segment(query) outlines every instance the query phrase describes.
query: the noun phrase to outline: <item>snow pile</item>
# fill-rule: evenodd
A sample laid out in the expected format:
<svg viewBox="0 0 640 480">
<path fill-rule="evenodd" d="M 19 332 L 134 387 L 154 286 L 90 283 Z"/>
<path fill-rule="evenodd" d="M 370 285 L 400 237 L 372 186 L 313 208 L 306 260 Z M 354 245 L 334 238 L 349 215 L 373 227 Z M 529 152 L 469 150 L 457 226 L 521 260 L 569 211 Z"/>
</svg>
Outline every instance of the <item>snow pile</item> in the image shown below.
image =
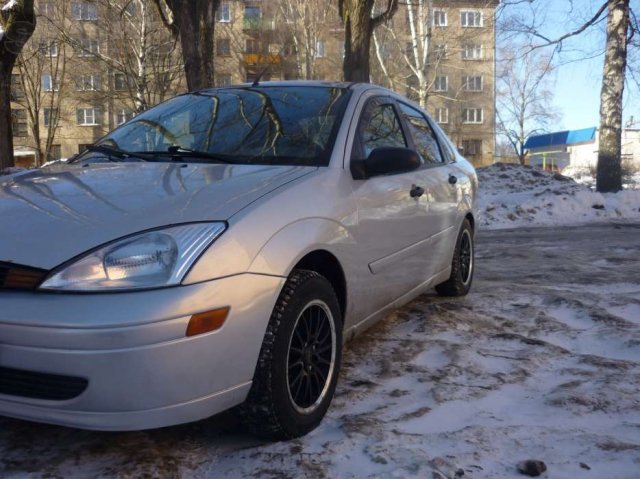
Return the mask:
<svg viewBox="0 0 640 480">
<path fill-rule="evenodd" d="M 625 190 L 616 194 L 602 194 L 594 191 L 588 186 L 563 175 L 537 170 L 527 166 L 497 163 L 491 166 L 477 169 L 480 185 L 479 197 L 480 223 L 482 229 L 497 229 L 532 226 L 576 225 L 616 221 L 627 222 L 640 222 L 640 190 Z"/>
</svg>

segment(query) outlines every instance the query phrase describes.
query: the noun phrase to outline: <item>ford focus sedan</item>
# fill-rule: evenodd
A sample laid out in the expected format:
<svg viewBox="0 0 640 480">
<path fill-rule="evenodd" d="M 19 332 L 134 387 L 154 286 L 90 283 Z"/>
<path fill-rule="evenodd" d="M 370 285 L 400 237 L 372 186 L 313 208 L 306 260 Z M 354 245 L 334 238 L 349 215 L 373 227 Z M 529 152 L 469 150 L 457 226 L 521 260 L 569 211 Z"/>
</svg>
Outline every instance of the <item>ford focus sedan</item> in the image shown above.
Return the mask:
<svg viewBox="0 0 640 480">
<path fill-rule="evenodd" d="M 343 342 L 431 287 L 448 296 L 466 295 L 473 279 L 477 179 L 474 170 L 435 123 L 417 105 L 383 88 L 362 84 L 307 82 L 271 82 L 198 91 L 174 98 L 130 120 L 70 162 L 0 179 L 0 415 L 95 430 L 132 430 L 154 428 L 199 420 L 235 406 L 256 433 L 277 439 L 301 436 L 319 425 L 330 404 L 340 371 Z"/>
</svg>

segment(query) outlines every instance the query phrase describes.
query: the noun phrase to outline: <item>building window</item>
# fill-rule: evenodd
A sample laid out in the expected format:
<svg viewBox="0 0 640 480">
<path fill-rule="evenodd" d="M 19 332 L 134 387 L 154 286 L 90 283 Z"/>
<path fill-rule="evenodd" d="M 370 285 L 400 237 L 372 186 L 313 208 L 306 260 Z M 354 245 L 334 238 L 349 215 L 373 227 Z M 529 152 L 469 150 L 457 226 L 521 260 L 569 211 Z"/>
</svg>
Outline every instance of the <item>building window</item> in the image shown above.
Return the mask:
<svg viewBox="0 0 640 480">
<path fill-rule="evenodd" d="M 437 27 L 445 27 L 448 25 L 448 21 L 447 12 L 442 10 L 434 10 L 433 15 L 433 25 Z"/>
<path fill-rule="evenodd" d="M 28 136 L 28 132 L 27 111 L 24 109 L 13 109 L 11 113 L 12 121 L 13 137 L 24 137 Z"/>
<path fill-rule="evenodd" d="M 58 45 L 57 41 L 53 40 L 47 40 L 40 43 L 40 51 L 44 56 L 53 58 L 58 57 L 59 51 Z"/>
<path fill-rule="evenodd" d="M 224 3 L 221 3 L 217 13 L 217 20 L 220 22 L 225 22 L 227 23 L 231 21 L 231 12 L 230 3 L 226 2 L 222 2 Z"/>
<path fill-rule="evenodd" d="M 218 74 L 216 75 L 217 81 L 217 85 L 220 86 L 226 86 L 231 85 L 232 81 L 231 74 Z"/>
<path fill-rule="evenodd" d="M 483 123 L 483 109 L 479 108 L 464 108 L 463 111 L 463 123 L 468 124 L 479 124 Z"/>
<path fill-rule="evenodd" d="M 127 79 L 125 74 L 121 73 L 115 73 L 114 76 L 114 90 L 117 91 L 124 91 L 128 89 Z"/>
<path fill-rule="evenodd" d="M 98 19 L 97 10 L 97 5 L 86 1 L 81 2 L 73 2 L 71 10 L 72 10 L 72 16 L 74 20 L 87 21 L 94 21 Z"/>
<path fill-rule="evenodd" d="M 462 81 L 462 86 L 464 91 L 473 92 L 481 92 L 483 89 L 483 76 L 463 76 Z"/>
<path fill-rule="evenodd" d="M 323 41 L 317 41 L 316 44 L 316 49 L 315 53 L 316 58 L 323 58 L 326 56 L 325 47 L 325 42 Z"/>
<path fill-rule="evenodd" d="M 62 152 L 60 144 L 55 144 L 51 146 L 47 156 L 47 161 L 55 161 L 60 160 L 62 157 L 61 151 Z"/>
<path fill-rule="evenodd" d="M 447 108 L 437 108 L 435 112 L 436 121 L 440 124 L 447 124 L 449 121 L 449 109 Z"/>
<path fill-rule="evenodd" d="M 257 6 L 246 6 L 245 9 L 244 17 L 248 19 L 251 18 L 260 18 L 262 13 L 261 11 L 261 7 Z"/>
<path fill-rule="evenodd" d="M 261 7 L 257 6 L 245 6 L 243 29 L 247 30 L 259 29 L 262 14 Z"/>
<path fill-rule="evenodd" d="M 94 126 L 99 125 L 99 113 L 98 109 L 94 108 L 78 108 L 77 111 L 77 124 L 80 126 Z"/>
<path fill-rule="evenodd" d="M 216 51 L 217 55 L 222 56 L 230 56 L 231 54 L 230 39 L 226 38 L 220 38 L 222 39 L 217 39 L 216 44 Z"/>
<path fill-rule="evenodd" d="M 93 74 L 89 74 L 85 75 L 82 75 L 77 78 L 77 89 L 80 91 L 96 91 L 100 90 L 100 79 L 99 75 Z"/>
<path fill-rule="evenodd" d="M 19 74 L 11 74 L 11 101 L 18 101 L 24 98 L 24 92 L 22 84 L 21 77 Z"/>
<path fill-rule="evenodd" d="M 89 57 L 99 53 L 99 41 L 94 39 L 85 38 L 81 38 L 81 39 L 77 41 L 77 46 L 78 56 L 83 57 Z"/>
<path fill-rule="evenodd" d="M 434 91 L 439 92 L 447 92 L 448 90 L 448 76 L 444 75 L 440 75 L 435 78 L 434 87 Z"/>
<path fill-rule="evenodd" d="M 482 155 L 482 140 L 462 140 L 462 153 L 469 156 Z"/>
<path fill-rule="evenodd" d="M 54 92 L 59 90 L 60 85 L 59 80 L 50 74 L 43 74 L 42 77 L 42 87 L 45 92 Z"/>
<path fill-rule="evenodd" d="M 44 108 L 43 113 L 43 126 L 45 127 L 56 126 L 58 122 L 59 116 L 58 109 L 54 108 Z"/>
<path fill-rule="evenodd" d="M 482 45 L 472 44 L 463 46 L 462 54 L 462 58 L 466 60 L 478 60 L 483 58 L 483 49 Z"/>
<path fill-rule="evenodd" d="M 133 112 L 131 110 L 125 109 L 121 109 L 116 112 L 116 116 L 115 123 L 116 121 L 116 126 L 119 126 L 125 123 L 130 120 L 135 116 Z"/>
<path fill-rule="evenodd" d="M 260 53 L 260 46 L 258 41 L 254 39 L 248 38 L 245 41 L 245 53 L 254 54 Z"/>
<path fill-rule="evenodd" d="M 447 44 L 436 44 L 434 50 L 437 59 L 442 59 L 446 57 L 447 55 Z"/>
<path fill-rule="evenodd" d="M 475 10 L 462 10 L 461 13 L 461 26 L 466 28 L 471 27 L 483 27 L 483 17 L 482 12 Z"/>
<path fill-rule="evenodd" d="M 50 19 L 54 18 L 55 12 L 55 8 L 53 2 L 49 1 L 40 1 L 39 4 L 38 13 Z"/>
</svg>

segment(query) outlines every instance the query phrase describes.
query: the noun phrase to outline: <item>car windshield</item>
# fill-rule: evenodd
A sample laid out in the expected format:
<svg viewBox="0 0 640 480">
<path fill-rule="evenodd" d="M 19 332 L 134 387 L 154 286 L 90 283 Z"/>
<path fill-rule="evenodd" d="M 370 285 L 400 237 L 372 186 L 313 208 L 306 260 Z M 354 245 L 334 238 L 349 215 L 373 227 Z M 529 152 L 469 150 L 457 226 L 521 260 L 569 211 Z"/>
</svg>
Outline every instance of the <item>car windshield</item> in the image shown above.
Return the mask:
<svg viewBox="0 0 640 480">
<path fill-rule="evenodd" d="M 222 88 L 179 96 L 139 115 L 99 141 L 89 155 L 107 155 L 112 162 L 128 158 L 137 161 L 149 161 L 150 154 L 160 161 L 171 160 L 249 164 L 327 166 L 350 92 L 347 88 L 316 86 L 259 86 L 254 87 Z"/>
</svg>

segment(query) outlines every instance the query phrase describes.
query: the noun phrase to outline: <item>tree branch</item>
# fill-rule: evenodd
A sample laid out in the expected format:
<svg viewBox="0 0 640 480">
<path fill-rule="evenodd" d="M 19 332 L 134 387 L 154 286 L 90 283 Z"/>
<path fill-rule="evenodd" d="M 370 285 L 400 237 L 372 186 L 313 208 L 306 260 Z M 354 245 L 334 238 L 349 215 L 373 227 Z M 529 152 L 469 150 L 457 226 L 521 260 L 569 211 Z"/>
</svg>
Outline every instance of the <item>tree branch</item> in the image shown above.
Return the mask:
<svg viewBox="0 0 640 480">
<path fill-rule="evenodd" d="M 383 12 L 372 18 L 371 25 L 372 23 L 372 29 L 374 29 L 380 25 L 387 22 L 391 19 L 398 8 L 398 0 L 387 0 L 387 8 L 385 12 Z"/>
</svg>

